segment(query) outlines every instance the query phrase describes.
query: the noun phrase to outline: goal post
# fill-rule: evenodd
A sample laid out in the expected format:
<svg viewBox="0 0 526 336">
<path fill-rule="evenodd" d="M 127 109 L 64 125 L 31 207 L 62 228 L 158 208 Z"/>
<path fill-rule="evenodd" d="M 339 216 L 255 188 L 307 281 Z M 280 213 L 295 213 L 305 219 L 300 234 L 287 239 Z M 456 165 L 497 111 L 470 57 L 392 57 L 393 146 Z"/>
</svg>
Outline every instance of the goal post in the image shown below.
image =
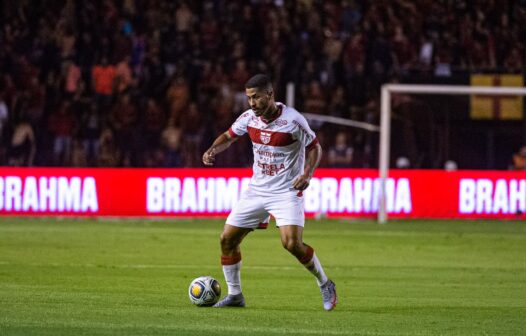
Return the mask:
<svg viewBox="0 0 526 336">
<path fill-rule="evenodd" d="M 390 151 L 391 115 L 391 97 L 392 93 L 449 95 L 471 95 L 475 94 L 490 95 L 511 95 L 526 96 L 526 88 L 522 87 L 499 87 L 477 86 L 447 85 L 392 84 L 384 84 L 381 89 L 380 139 L 379 160 L 379 170 L 380 186 L 378 216 L 378 222 L 382 224 L 387 222 L 388 217 L 386 203 L 386 184 L 389 173 Z"/>
</svg>

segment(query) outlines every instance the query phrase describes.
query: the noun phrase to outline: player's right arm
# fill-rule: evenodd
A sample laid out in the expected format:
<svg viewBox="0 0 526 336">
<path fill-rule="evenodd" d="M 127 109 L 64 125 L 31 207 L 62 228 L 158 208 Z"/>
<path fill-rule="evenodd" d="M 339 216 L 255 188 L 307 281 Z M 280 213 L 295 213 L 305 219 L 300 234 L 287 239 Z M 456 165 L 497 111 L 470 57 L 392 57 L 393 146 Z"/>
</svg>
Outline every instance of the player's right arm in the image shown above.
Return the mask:
<svg viewBox="0 0 526 336">
<path fill-rule="evenodd" d="M 237 141 L 238 137 L 234 137 L 227 131 L 218 136 L 215 140 L 211 146 L 203 155 L 202 160 L 205 165 L 210 166 L 214 164 L 215 159 L 215 155 L 227 149 L 233 142 Z"/>
<path fill-rule="evenodd" d="M 212 166 L 215 159 L 215 155 L 225 150 L 242 135 L 247 133 L 247 129 L 248 123 L 250 119 L 250 113 L 247 111 L 238 117 L 229 130 L 223 133 L 214 141 L 212 145 L 203 155 L 203 163 L 208 166 Z"/>
</svg>

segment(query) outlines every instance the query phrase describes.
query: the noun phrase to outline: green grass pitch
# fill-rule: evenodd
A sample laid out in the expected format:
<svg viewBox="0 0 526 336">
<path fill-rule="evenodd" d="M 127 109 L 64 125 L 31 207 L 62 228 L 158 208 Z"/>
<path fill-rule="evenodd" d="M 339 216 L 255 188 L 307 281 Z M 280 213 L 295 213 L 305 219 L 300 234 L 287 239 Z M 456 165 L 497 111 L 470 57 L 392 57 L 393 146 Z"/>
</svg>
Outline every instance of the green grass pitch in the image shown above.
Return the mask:
<svg viewBox="0 0 526 336">
<path fill-rule="evenodd" d="M 226 290 L 219 261 L 218 237 L 222 227 L 222 220 L 180 220 L 176 221 L 0 218 L 0 335 L 320 335 L 524 335 L 526 328 L 526 223 L 501 221 L 394 221 L 382 226 L 373 222 L 341 220 L 307 221 L 304 240 L 314 247 L 328 274 L 337 284 L 339 304 L 333 312 L 324 312 L 316 281 L 300 264 L 281 247 L 278 231 L 274 227 L 249 234 L 242 246 L 243 261 L 242 282 L 248 307 L 227 309 L 197 308 L 190 303 L 187 292 L 190 281 L 197 276 L 212 275 L 221 282 L 224 294 Z"/>
</svg>

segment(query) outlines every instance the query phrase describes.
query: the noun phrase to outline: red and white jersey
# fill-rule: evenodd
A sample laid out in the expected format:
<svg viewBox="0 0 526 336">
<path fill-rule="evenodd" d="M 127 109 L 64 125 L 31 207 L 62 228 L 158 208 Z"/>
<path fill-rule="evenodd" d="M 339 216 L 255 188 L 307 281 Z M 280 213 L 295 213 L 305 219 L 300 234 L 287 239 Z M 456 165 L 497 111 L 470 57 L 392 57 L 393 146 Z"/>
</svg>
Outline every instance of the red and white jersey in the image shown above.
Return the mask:
<svg viewBox="0 0 526 336">
<path fill-rule="evenodd" d="M 294 179 L 304 173 L 305 153 L 314 147 L 318 142 L 315 134 L 310 128 L 305 118 L 296 110 L 281 103 L 276 103 L 280 111 L 278 117 L 268 124 L 259 117 L 255 116 L 252 109 L 247 110 L 238 117 L 229 130 L 229 134 L 234 138 L 248 133 L 252 142 L 254 155 L 253 174 L 249 187 L 256 192 L 269 193 L 280 193 L 294 190 L 292 186 Z"/>
</svg>

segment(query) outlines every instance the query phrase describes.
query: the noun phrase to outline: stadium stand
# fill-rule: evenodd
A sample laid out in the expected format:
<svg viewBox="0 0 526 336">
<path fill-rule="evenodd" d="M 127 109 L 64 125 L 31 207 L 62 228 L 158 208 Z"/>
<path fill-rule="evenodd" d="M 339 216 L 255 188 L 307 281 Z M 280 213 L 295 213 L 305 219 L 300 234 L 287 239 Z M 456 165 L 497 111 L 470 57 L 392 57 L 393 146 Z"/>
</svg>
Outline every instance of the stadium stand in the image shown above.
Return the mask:
<svg viewBox="0 0 526 336">
<path fill-rule="evenodd" d="M 73 166 L 186 167 L 199 166 L 202 150 L 246 108 L 243 84 L 254 72 L 267 72 L 274 79 L 278 97 L 284 97 L 286 84 L 292 81 L 296 88 L 296 109 L 303 111 L 378 123 L 379 87 L 386 82 L 436 82 L 463 83 L 473 73 L 523 73 L 525 64 L 526 2 L 486 0 L 465 1 L 355 0 L 317 1 L 313 0 L 191 1 L 158 0 L 38 1 L 2 1 L 0 15 L 0 165 Z M 401 153 L 394 151 L 393 157 L 407 156 L 415 167 L 440 167 L 455 154 L 436 149 L 446 136 L 439 132 L 435 140 L 418 138 L 434 133 L 425 129 L 414 130 L 411 125 L 419 122 L 428 123 L 429 114 L 414 116 L 415 106 L 424 111 L 430 107 L 408 97 L 395 98 L 393 107 L 399 111 L 394 127 L 404 131 L 396 147 L 406 149 Z M 326 125 L 317 125 L 320 141 L 328 150 L 339 131 L 349 132 L 348 145 L 353 148 L 352 167 L 375 167 L 377 158 L 377 138 L 373 134 Z M 235 146 L 231 154 L 218 158 L 217 166 L 248 166 L 250 158 L 243 146 Z M 498 168 L 509 163 L 481 155 L 465 158 L 475 164 L 475 168 Z M 506 159 L 523 143 L 507 143 Z M 322 166 L 330 166 L 326 156 Z M 462 168 L 462 158 L 454 158 Z"/>
</svg>

